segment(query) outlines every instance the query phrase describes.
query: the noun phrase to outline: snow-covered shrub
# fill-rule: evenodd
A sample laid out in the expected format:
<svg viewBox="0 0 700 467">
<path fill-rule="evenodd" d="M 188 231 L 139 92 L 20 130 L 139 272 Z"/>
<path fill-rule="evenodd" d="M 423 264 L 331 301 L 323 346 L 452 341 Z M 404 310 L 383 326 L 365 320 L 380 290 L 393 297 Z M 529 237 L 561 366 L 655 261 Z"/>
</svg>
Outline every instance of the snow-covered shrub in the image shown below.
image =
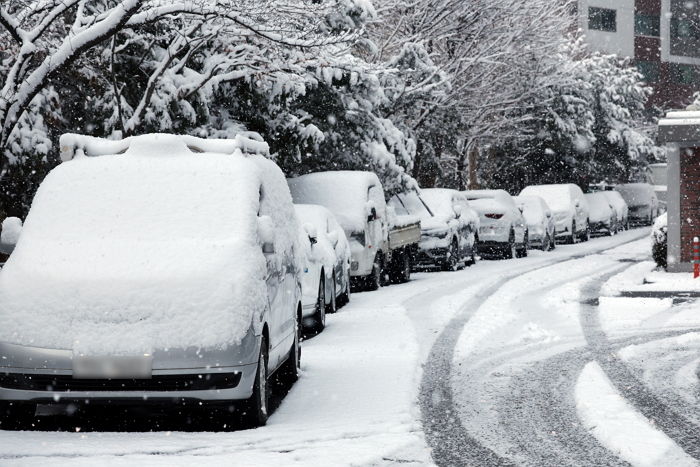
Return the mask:
<svg viewBox="0 0 700 467">
<path fill-rule="evenodd" d="M 657 218 L 653 226 L 651 235 L 652 239 L 652 256 L 657 266 L 661 267 L 665 269 L 667 266 L 667 214 L 665 213 Z"/>
</svg>

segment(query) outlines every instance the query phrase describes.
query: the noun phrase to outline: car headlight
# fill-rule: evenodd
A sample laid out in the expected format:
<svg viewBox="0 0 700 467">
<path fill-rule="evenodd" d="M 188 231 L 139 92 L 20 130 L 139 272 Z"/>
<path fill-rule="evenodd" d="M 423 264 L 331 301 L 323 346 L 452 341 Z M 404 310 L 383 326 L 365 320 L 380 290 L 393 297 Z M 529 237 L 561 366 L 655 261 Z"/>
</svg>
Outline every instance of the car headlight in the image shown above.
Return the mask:
<svg viewBox="0 0 700 467">
<path fill-rule="evenodd" d="M 440 229 L 438 230 L 434 230 L 425 232 L 425 235 L 430 236 L 428 237 L 443 239 L 441 238 L 446 238 L 449 233 L 449 229 Z"/>
</svg>

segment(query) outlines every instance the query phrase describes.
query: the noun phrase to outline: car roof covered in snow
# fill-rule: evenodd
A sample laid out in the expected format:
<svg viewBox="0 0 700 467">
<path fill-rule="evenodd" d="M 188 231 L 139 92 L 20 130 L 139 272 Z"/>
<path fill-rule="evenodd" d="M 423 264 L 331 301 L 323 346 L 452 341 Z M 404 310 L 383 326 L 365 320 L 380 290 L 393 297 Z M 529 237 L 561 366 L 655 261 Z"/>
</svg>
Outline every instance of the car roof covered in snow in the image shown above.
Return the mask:
<svg viewBox="0 0 700 467">
<path fill-rule="evenodd" d="M 194 153 L 174 135 L 148 135 L 133 138 L 123 154 L 99 157 L 75 157 L 52 170 L 38 190 L 15 251 L 0 275 L 0 341 L 56 348 L 72 348 L 79 341 L 82 350 L 93 352 L 148 352 L 155 348 L 220 347 L 237 343 L 249 329 L 253 316 L 266 302 L 266 260 L 260 248 L 258 215 L 269 213 L 278 257 L 292 253 L 301 240 L 284 175 L 274 162 L 259 155 Z"/>
<path fill-rule="evenodd" d="M 513 197 L 506 191 L 501 189 L 486 189 L 482 190 L 469 190 L 463 192 L 469 201 L 474 201 L 484 199 L 492 199 L 507 206 L 516 207 Z"/>
<path fill-rule="evenodd" d="M 520 193 L 520 196 L 531 196 L 535 195 L 543 198 L 550 208 L 557 211 L 569 209 L 571 201 L 573 201 L 580 192 L 580 188 L 574 184 L 565 183 L 563 184 L 555 184 L 533 185 L 525 187 Z M 579 201 L 585 203 L 585 198 Z"/>
<path fill-rule="evenodd" d="M 346 232 L 363 231 L 367 216 L 366 209 L 370 187 L 378 187 L 382 192 L 382 198 L 376 207 L 378 214 L 383 215 L 385 210 L 385 204 L 381 182 L 375 173 L 364 171 L 328 171 L 309 174 L 287 180 L 295 204 L 316 204 L 325 206 L 333 213 L 340 224 Z"/>
</svg>

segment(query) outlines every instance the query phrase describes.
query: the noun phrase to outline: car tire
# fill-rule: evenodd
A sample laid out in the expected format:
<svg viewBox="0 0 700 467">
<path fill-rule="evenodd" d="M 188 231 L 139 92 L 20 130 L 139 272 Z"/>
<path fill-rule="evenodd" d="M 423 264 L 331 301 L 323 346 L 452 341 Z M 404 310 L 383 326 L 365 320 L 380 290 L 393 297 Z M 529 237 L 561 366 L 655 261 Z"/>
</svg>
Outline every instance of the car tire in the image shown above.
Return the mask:
<svg viewBox="0 0 700 467">
<path fill-rule="evenodd" d="M 526 231 L 524 235 L 523 242 L 523 243 L 517 252 L 517 257 L 522 258 L 527 257 L 528 255 L 529 243 L 529 233 Z"/>
<path fill-rule="evenodd" d="M 457 240 L 453 239 L 448 250 L 446 258 L 442 265 L 442 271 L 456 271 L 459 263 L 458 247 Z"/>
<path fill-rule="evenodd" d="M 337 312 L 337 285 L 336 280 L 334 274 L 332 281 L 332 287 L 330 301 L 325 307 L 325 314 L 331 314 Z M 325 315 L 324 317 L 324 328 L 325 326 Z"/>
<path fill-rule="evenodd" d="M 267 423 L 268 417 L 270 389 L 268 382 L 267 372 L 268 368 L 268 349 L 267 340 L 264 335 L 261 340 L 258 363 L 252 395 L 244 404 L 242 414 L 243 421 L 245 425 L 252 428 L 263 426 Z"/>
<path fill-rule="evenodd" d="M 349 270 L 346 271 L 345 290 L 338 298 L 337 303 L 338 307 L 342 307 L 349 303 L 351 291 L 350 290 L 350 272 Z"/>
<path fill-rule="evenodd" d="M 554 230 L 552 233 L 552 235 L 550 235 L 550 244 L 549 251 L 551 251 L 555 250 L 557 244 L 556 239 L 556 234 Z"/>
<path fill-rule="evenodd" d="M 591 236 L 590 229 L 590 225 L 588 221 L 587 220 L 585 228 L 582 233 L 581 240 L 581 242 L 585 242 L 589 241 Z"/>
<path fill-rule="evenodd" d="M 576 234 L 576 222 L 572 220 L 571 230 L 571 234 L 569 238 L 567 238 L 567 243 L 570 244 L 574 244 L 578 243 L 579 238 Z"/>
<path fill-rule="evenodd" d="M 300 372 L 301 352 L 301 330 L 298 322 L 296 323 L 295 330 L 294 341 L 286 360 L 279 369 L 276 375 L 276 380 L 282 387 L 289 388 L 298 380 Z"/>
<path fill-rule="evenodd" d="M 371 291 L 377 290 L 381 287 L 383 282 L 382 278 L 383 270 L 383 264 L 381 256 L 377 254 L 374 261 L 370 275 L 366 279 L 366 290 Z"/>
<path fill-rule="evenodd" d="M 326 307 L 325 300 L 326 296 L 325 287 L 325 278 L 322 270 L 319 282 L 319 287 L 316 304 L 315 303 L 314 313 L 311 318 L 312 323 L 309 327 L 316 335 L 324 330 L 326 321 Z"/>
<path fill-rule="evenodd" d="M 542 251 L 547 251 L 551 250 L 551 239 L 549 233 L 547 233 L 542 243 L 541 248 Z"/>
<path fill-rule="evenodd" d="M 396 262 L 394 270 L 394 276 L 392 279 L 393 282 L 398 283 L 404 283 L 409 282 L 410 278 L 412 265 L 410 255 L 405 251 L 401 253 L 399 261 Z"/>
<path fill-rule="evenodd" d="M 511 229 L 508 242 L 505 247 L 502 257 L 505 259 L 515 259 L 518 255 L 517 247 L 515 241 L 515 235 Z"/>
</svg>

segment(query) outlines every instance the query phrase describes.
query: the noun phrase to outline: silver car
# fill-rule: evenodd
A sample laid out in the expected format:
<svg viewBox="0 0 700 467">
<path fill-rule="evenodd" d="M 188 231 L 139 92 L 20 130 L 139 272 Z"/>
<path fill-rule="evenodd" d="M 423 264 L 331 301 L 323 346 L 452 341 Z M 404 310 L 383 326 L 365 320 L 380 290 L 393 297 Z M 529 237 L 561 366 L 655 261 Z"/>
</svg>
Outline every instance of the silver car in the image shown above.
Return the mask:
<svg viewBox="0 0 700 467">
<path fill-rule="evenodd" d="M 286 182 L 280 169 L 263 155 L 241 154 L 240 141 L 211 141 L 167 135 L 146 135 L 114 142 L 71 135 L 61 141 L 62 148 L 79 147 L 84 154 L 120 154 L 69 159 L 52 171 L 40 186 L 11 257 L 0 272 L 0 428 L 11 426 L 25 415 L 31 417 L 47 408 L 54 412 L 85 403 L 169 404 L 192 402 L 239 408 L 237 419 L 252 425 L 263 425 L 268 417 L 269 378 L 275 373 L 290 382 L 297 378 L 300 356 L 301 287 L 298 254 L 300 244 L 299 230 Z"/>
</svg>

